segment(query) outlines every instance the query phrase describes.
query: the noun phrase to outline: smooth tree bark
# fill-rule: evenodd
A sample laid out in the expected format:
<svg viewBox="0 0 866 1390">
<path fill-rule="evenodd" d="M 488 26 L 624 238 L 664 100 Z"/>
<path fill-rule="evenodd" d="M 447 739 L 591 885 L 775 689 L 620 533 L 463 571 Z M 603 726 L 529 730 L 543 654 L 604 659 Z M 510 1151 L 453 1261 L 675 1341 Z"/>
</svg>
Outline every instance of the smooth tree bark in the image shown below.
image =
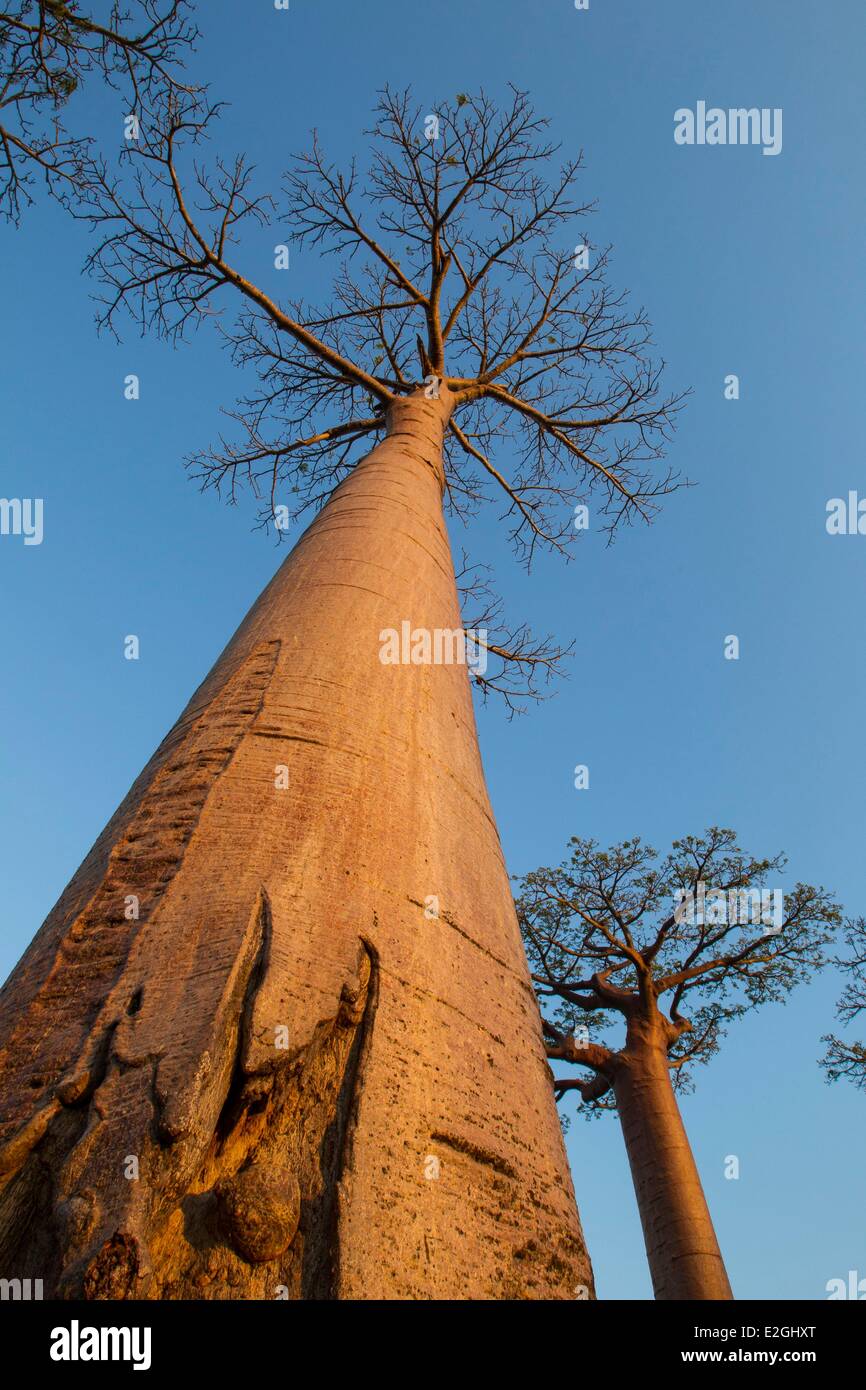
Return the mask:
<svg viewBox="0 0 866 1390">
<path fill-rule="evenodd" d="M 666 1040 L 655 1028 L 639 1041 L 631 1040 L 613 1071 L 613 1088 L 632 1175 L 656 1299 L 731 1299 L 733 1295 L 697 1168 L 670 1079 Z"/>
<path fill-rule="evenodd" d="M 631 316 L 604 283 L 605 252 L 589 264 L 548 244 L 581 211 L 570 196 L 576 163 L 549 189 L 538 172 L 552 153 L 523 93 L 500 113 L 486 98 L 461 97 L 429 123 L 400 96 L 381 96 L 367 189 L 379 217 L 370 231 L 355 208 L 355 173 L 344 179 L 314 150 L 299 160 L 279 222 L 304 247 L 330 239 L 340 258 L 334 301 L 323 310 L 273 297 L 234 262 L 240 224 L 266 220 L 272 200 L 253 197 L 244 160 L 193 166 L 197 203 L 184 185 L 183 139 L 205 137 L 211 117 L 173 99 L 130 151 L 131 185 L 91 168 L 92 216 L 103 237 L 92 261 L 107 291 L 106 323 L 123 307 L 171 338 L 228 295 L 243 308 L 231 338 L 239 364 L 258 371 L 260 390 L 236 411 L 242 438 L 198 458 L 201 480 L 230 492 L 250 482 L 273 522 L 287 497 L 319 510 L 105 830 L 0 995 L 4 1109 L 0 1131 L 0 1267 L 67 1297 L 590 1298 L 593 1290 L 520 934 L 482 772 L 466 661 L 381 660 L 387 632 L 459 633 L 464 625 L 443 510 L 480 503 L 487 479 L 504 495 L 518 551 L 566 544 L 574 503 L 594 494 L 600 526 L 649 514 L 672 480 L 653 476 L 674 403 L 660 399 L 644 316 Z M 487 635 L 482 688 L 516 699 L 511 669 L 530 698 L 559 658 L 524 627 Z M 521 440 L 510 477 L 484 452 L 513 418 Z"/>
<path fill-rule="evenodd" d="M 825 890 L 798 883 L 789 894 L 771 885 L 784 866 L 783 856 L 760 860 L 742 852 L 732 831 L 714 828 L 676 842 L 663 864 L 655 865 L 656 852 L 636 839 L 602 850 L 592 841 L 572 839 L 572 857 L 557 869 L 540 869 L 524 877 L 517 908 L 543 1017 L 548 1059 L 584 1068 L 590 1077 L 555 1076 L 554 1087 L 559 1100 L 576 1090 L 587 1114 L 614 1108 L 619 1115 L 640 1215 L 655 1299 L 671 1300 L 725 1300 L 733 1294 L 675 1092 L 689 1087 L 691 1067 L 714 1056 L 728 1023 L 760 1004 L 778 999 L 827 963 L 825 949 L 841 920 L 837 903 Z M 626 1027 L 621 1047 L 606 1030 L 618 1018 Z M 659 1001 L 671 994 L 666 1013 Z"/>
</svg>

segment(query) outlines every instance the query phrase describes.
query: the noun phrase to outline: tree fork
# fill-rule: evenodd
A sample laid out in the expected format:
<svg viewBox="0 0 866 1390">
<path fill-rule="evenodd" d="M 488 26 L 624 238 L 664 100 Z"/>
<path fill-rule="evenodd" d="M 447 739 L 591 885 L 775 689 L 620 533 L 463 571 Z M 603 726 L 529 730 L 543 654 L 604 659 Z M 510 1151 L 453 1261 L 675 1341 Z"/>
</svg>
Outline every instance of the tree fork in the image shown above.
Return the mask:
<svg viewBox="0 0 866 1390">
<path fill-rule="evenodd" d="M 379 661 L 379 632 L 406 619 L 428 629 L 461 627 L 453 567 L 442 512 L 442 434 L 450 412 L 447 390 L 438 402 L 418 393 L 389 405 L 388 434 L 339 487 L 275 575 L 94 846 L 0 994 L 3 1114 L 0 1135 L 0 1263 L 6 1274 L 43 1277 L 47 1292 L 73 1297 L 572 1298 L 592 1295 L 592 1283 L 509 886 L 481 767 L 467 671 L 459 665 L 387 666 Z M 428 920 L 421 905 L 432 896 L 443 910 Z"/>
</svg>

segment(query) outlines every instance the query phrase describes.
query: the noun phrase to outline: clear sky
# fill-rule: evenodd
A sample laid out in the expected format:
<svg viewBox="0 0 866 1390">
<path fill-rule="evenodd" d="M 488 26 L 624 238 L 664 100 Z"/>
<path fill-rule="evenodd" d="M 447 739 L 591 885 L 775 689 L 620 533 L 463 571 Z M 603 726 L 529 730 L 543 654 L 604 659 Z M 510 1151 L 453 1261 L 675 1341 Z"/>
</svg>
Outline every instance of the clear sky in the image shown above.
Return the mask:
<svg viewBox="0 0 866 1390">
<path fill-rule="evenodd" d="M 246 149 L 270 182 L 313 125 L 338 161 L 360 148 L 377 87 L 410 83 L 425 104 L 482 86 L 494 96 L 510 81 L 529 90 L 567 152 L 586 151 L 585 192 L 601 201 L 594 236 L 616 246 L 611 280 L 647 306 L 673 387 L 693 387 L 670 458 L 697 486 L 672 496 L 653 528 L 628 531 L 609 550 L 590 532 L 570 566 L 545 559 L 528 578 L 509 561 L 495 509 L 456 544 L 493 563 L 513 614 L 577 644 L 570 678 L 552 701 L 509 725 L 496 705 L 479 712 L 482 751 L 508 863 L 515 874 L 560 858 L 571 833 L 610 841 L 639 833 L 658 846 L 712 823 L 733 826 L 754 852 L 787 851 L 794 876 L 834 888 L 851 913 L 866 913 L 863 768 L 866 536 L 828 536 L 826 501 L 866 486 L 859 404 L 863 398 L 864 7 L 861 0 L 724 0 L 593 0 L 585 13 L 568 0 L 440 0 L 436 5 L 295 0 L 286 14 L 264 0 L 202 5 L 200 70 L 232 105 L 221 126 L 225 150 Z M 43 203 L 17 232 L 2 228 L 2 495 L 45 498 L 43 545 L 0 537 L 3 643 L 0 975 L 13 965 L 118 802 L 284 554 L 253 523 L 251 499 L 232 509 L 198 495 L 181 468 L 184 455 L 216 436 L 219 411 L 244 385 L 208 330 L 177 351 L 129 332 L 122 346 L 96 336 L 82 278 L 86 233 Z M 682 1106 L 737 1297 L 822 1299 L 828 1279 L 866 1272 L 865 1098 L 843 1083 L 828 1087 L 815 1063 L 841 984 L 829 976 L 739 1025 Z M 590 1126 L 575 1118 L 567 1140 L 601 1297 L 650 1297 L 641 1233 L 618 1124 L 608 1115 Z M 772 158 L 756 147 L 680 147 L 673 140 L 675 109 L 707 105 L 783 108 L 783 151 Z M 293 252 L 291 292 L 315 297 L 329 273 L 314 254 Z M 121 117 L 102 92 L 76 97 L 75 116 L 109 130 Z M 245 244 L 245 266 L 252 279 L 272 274 L 273 230 Z M 125 634 L 141 636 L 141 660 L 123 660 Z M 140 375 L 141 400 L 124 401 L 123 377 Z M 590 789 L 573 789 L 574 764 L 590 766 Z M 724 399 L 724 377 L 740 376 L 740 400 Z M 723 659 L 726 635 L 740 637 L 740 660 Z M 739 1181 L 722 1176 L 728 1154 L 740 1157 Z"/>
</svg>

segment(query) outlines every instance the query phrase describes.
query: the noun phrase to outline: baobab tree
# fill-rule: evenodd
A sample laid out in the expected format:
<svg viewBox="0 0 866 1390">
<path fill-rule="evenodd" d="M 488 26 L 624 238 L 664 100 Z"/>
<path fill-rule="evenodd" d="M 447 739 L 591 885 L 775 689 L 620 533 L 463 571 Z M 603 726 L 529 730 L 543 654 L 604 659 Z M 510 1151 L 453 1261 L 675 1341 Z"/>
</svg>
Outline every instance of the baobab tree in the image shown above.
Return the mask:
<svg viewBox="0 0 866 1390">
<path fill-rule="evenodd" d="M 638 838 L 602 850 L 593 840 L 572 838 L 570 856 L 560 867 L 539 869 L 523 877 L 517 907 L 535 988 L 542 1009 L 548 1059 L 581 1068 L 580 1076 L 555 1075 L 554 1086 L 558 1100 L 576 1091 L 588 1116 L 607 1108 L 619 1113 L 640 1214 L 656 1299 L 728 1299 L 733 1296 L 675 1094 L 692 1086 L 694 1069 L 715 1055 L 730 1023 L 763 1004 L 779 1001 L 828 962 L 825 950 L 840 922 L 839 908 L 828 891 L 798 882 L 787 894 L 777 885 L 786 863 L 783 855 L 759 859 L 741 849 L 732 830 L 714 828 L 675 842 L 664 860 Z"/>
<path fill-rule="evenodd" d="M 238 319 L 224 330 L 240 366 L 257 372 L 255 389 L 232 411 L 240 436 L 196 456 L 193 472 L 232 498 L 249 483 L 268 517 L 319 510 L 107 827 L 7 984 L 0 1005 L 7 1106 L 0 1169 L 7 1177 L 3 1270 L 35 1266 L 59 1291 L 90 1296 L 325 1297 L 588 1298 L 592 1285 L 514 907 L 481 767 L 466 660 L 431 658 L 424 639 L 463 632 L 442 499 L 462 514 L 498 490 L 518 555 L 528 562 L 538 545 L 567 549 L 575 507 L 590 502 L 601 530 L 649 516 L 676 479 L 657 468 L 677 401 L 662 396 L 645 317 L 607 286 L 608 253 L 588 243 L 576 159 L 551 176 L 555 151 L 525 94 L 513 90 L 501 111 L 485 96 L 462 96 L 430 115 L 389 90 L 379 100 L 367 170 L 338 173 L 314 141 L 289 172 L 282 201 L 255 192 L 246 160 L 219 157 L 207 172 L 202 147 L 214 117 L 177 100 L 144 127 L 120 176 L 95 168 L 89 181 L 104 325 L 114 327 L 123 312 L 171 340 L 232 304 Z M 335 255 L 334 298 L 322 308 L 272 297 L 241 267 L 243 227 L 273 220 L 298 243 Z M 531 694 L 556 657 L 520 627 L 477 639 L 518 681 L 476 672 L 513 699 L 518 686 Z M 383 640 L 408 627 L 411 652 L 385 661 Z"/>
<path fill-rule="evenodd" d="M 0 8 L 0 215 L 17 223 L 24 205 L 31 203 L 37 181 L 56 199 L 74 207 L 92 167 L 92 134 L 70 133 L 64 121 L 70 100 L 85 80 L 98 79 L 124 92 L 129 119 L 137 119 L 172 92 L 183 92 L 188 102 L 193 98 L 193 87 L 181 81 L 183 61 L 198 36 L 186 0 L 115 0 L 108 6 L 83 9 L 78 0 L 17 0 Z"/>
<path fill-rule="evenodd" d="M 866 1009 L 866 918 L 847 919 L 843 935 L 847 949 L 845 956 L 834 958 L 834 964 L 849 977 L 837 1006 L 837 1018 L 845 1024 L 853 1023 Z M 828 1081 L 833 1082 L 845 1077 L 860 1089 L 866 1089 L 866 1045 L 860 1041 L 840 1038 L 833 1034 L 822 1036 L 822 1041 L 827 1045 L 821 1064 L 825 1071 Z"/>
</svg>

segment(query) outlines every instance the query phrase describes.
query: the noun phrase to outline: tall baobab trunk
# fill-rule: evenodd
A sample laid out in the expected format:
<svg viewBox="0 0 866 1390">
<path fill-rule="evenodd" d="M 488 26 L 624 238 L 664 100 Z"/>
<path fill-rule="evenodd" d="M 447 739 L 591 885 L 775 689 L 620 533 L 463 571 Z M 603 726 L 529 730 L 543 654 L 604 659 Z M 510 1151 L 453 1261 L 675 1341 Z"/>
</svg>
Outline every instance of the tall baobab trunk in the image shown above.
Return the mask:
<svg viewBox="0 0 866 1390">
<path fill-rule="evenodd" d="M 648 1029 L 646 1037 L 630 1038 L 628 1050 L 618 1055 L 614 1078 L 614 1091 L 633 1178 L 656 1300 L 729 1299 L 733 1297 L 698 1172 L 671 1084 L 665 1044 Z"/>
<path fill-rule="evenodd" d="M 442 435 L 448 404 L 414 397 L 393 406 L 388 435 L 341 485 L 269 584 L 95 845 L 0 995 L 4 1111 L 0 1141 L 0 1268 L 6 1276 L 31 1274 L 68 1297 L 570 1298 L 588 1296 L 591 1280 L 509 887 L 484 782 L 465 666 L 381 664 L 379 633 L 388 627 L 459 628 L 453 567 L 442 515 Z"/>
</svg>

